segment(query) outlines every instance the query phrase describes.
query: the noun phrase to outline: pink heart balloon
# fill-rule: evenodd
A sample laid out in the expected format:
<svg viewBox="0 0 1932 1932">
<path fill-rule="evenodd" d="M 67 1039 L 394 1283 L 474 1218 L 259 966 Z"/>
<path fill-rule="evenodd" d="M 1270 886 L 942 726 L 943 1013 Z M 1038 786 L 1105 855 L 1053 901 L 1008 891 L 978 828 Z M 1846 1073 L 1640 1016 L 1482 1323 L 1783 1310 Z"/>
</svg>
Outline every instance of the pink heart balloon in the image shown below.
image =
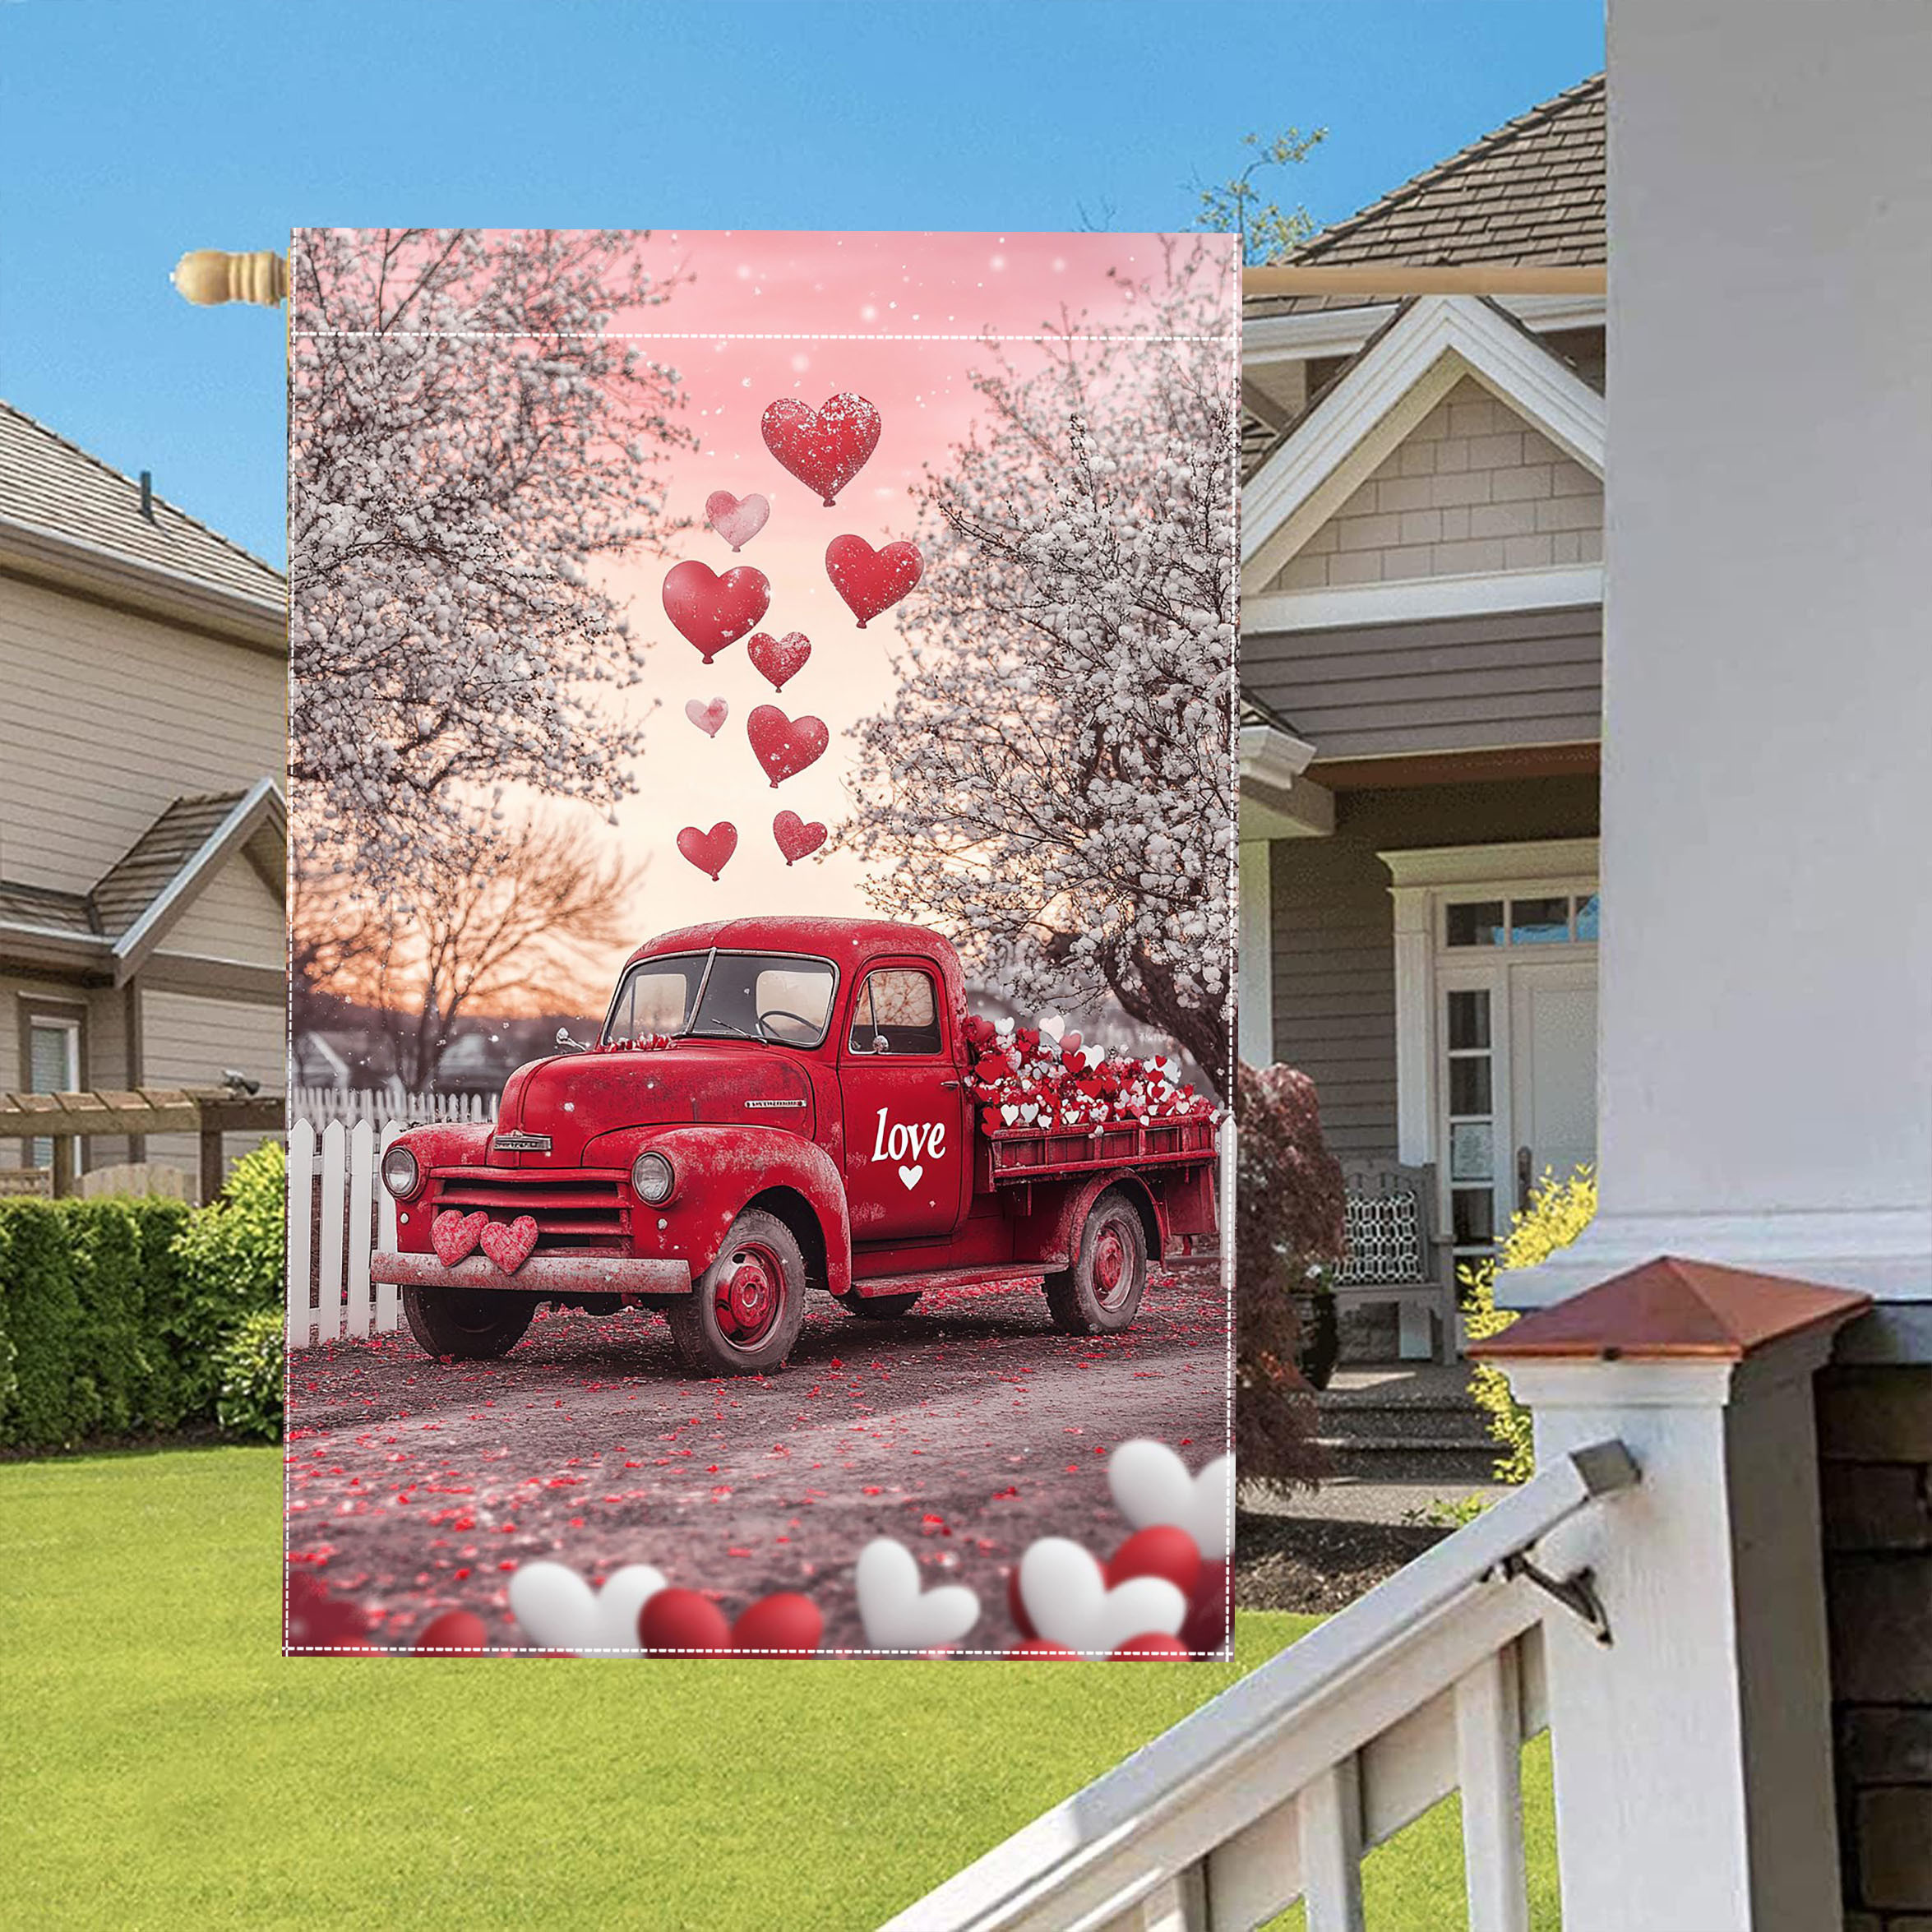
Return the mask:
<svg viewBox="0 0 1932 1932">
<path fill-rule="evenodd" d="M 714 737 L 728 719 L 728 707 L 723 697 L 715 697 L 707 704 L 694 698 L 686 701 L 685 709 L 687 718 L 708 736 Z"/>
<path fill-rule="evenodd" d="M 754 492 L 740 498 L 726 491 L 712 492 L 705 501 L 705 518 L 714 529 L 728 542 L 735 553 L 764 529 L 770 513 L 770 504 L 764 494 Z"/>
</svg>

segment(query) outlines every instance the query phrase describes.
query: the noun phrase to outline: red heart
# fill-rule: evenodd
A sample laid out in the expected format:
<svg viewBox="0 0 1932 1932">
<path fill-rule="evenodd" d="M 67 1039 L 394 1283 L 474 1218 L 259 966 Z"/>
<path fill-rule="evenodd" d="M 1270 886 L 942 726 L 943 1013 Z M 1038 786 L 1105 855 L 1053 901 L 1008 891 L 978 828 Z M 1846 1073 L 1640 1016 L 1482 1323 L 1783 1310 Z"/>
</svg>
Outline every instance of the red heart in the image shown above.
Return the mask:
<svg viewBox="0 0 1932 1932">
<path fill-rule="evenodd" d="M 436 1216 L 431 1226 L 432 1246 L 446 1267 L 451 1267 L 475 1250 L 488 1223 L 488 1214 L 479 1211 L 465 1216 L 453 1210 L 445 1210 Z"/>
<path fill-rule="evenodd" d="M 924 566 L 918 548 L 909 541 L 894 541 L 876 552 L 862 538 L 848 534 L 834 538 L 826 550 L 826 566 L 830 581 L 864 628 L 867 619 L 876 616 L 904 599 L 919 583 Z"/>
<path fill-rule="evenodd" d="M 727 490 L 711 492 L 705 501 L 705 516 L 711 527 L 728 543 L 735 554 L 763 529 L 770 515 L 770 504 L 764 495 L 754 492 L 739 499 Z"/>
<path fill-rule="evenodd" d="M 707 833 L 691 825 L 681 830 L 675 842 L 681 854 L 715 880 L 734 853 L 738 835 L 735 825 L 728 821 L 719 821 Z"/>
<path fill-rule="evenodd" d="M 466 1611 L 451 1611 L 435 1617 L 418 1635 L 412 1648 L 418 1652 L 482 1652 L 488 1648 L 488 1630 L 482 1619 Z"/>
<path fill-rule="evenodd" d="M 825 506 L 833 506 L 837 493 L 858 473 L 876 448 L 882 427 L 877 409 L 867 400 L 852 392 L 839 392 L 816 410 L 797 398 L 783 398 L 769 405 L 761 419 L 761 432 L 769 451 L 788 471 L 820 494 Z"/>
<path fill-rule="evenodd" d="M 1213 1652 L 1223 1647 L 1227 1634 L 1228 1610 L 1227 1583 L 1227 1560 L 1223 1558 L 1204 1565 L 1198 1582 L 1190 1594 L 1189 1613 L 1180 1634 L 1182 1641 L 1195 1652 Z"/>
<path fill-rule="evenodd" d="M 779 1652 L 802 1654 L 816 1651 L 823 1633 L 823 1615 L 808 1597 L 795 1592 L 779 1592 L 767 1597 L 748 1606 L 732 1625 L 730 1635 L 733 1649 L 742 1652 Z"/>
<path fill-rule="evenodd" d="M 654 1592 L 645 1601 L 639 1613 L 638 1627 L 640 1646 L 647 1651 L 682 1650 L 728 1652 L 732 1648 L 732 1630 L 721 1611 L 708 1598 L 695 1590 L 668 1588 Z"/>
<path fill-rule="evenodd" d="M 804 715 L 793 722 L 777 706 L 767 704 L 755 708 L 747 719 L 747 735 L 756 756 L 770 776 L 773 786 L 807 768 L 824 753 L 829 744 L 829 729 L 820 719 Z"/>
<path fill-rule="evenodd" d="M 1105 1566 L 1108 1588 L 1136 1576 L 1158 1576 L 1173 1583 L 1190 1601 L 1202 1574 L 1203 1560 L 1194 1539 L 1186 1530 L 1172 1524 L 1157 1524 L 1143 1529 L 1126 1539 Z"/>
<path fill-rule="evenodd" d="M 701 653 L 704 663 L 709 663 L 714 654 L 759 623 L 770 605 L 770 587 L 765 574 L 752 566 L 737 566 L 719 575 L 702 562 L 691 559 L 675 565 L 663 580 L 663 599 L 665 611 L 680 633 Z"/>
<path fill-rule="evenodd" d="M 796 812 L 788 809 L 777 814 L 773 822 L 774 837 L 788 866 L 819 848 L 825 841 L 828 830 L 820 821 L 804 822 Z"/>
<path fill-rule="evenodd" d="M 1076 1031 L 1066 1031 L 1061 1036 L 1061 1045 L 1063 1053 L 1076 1053 L 1082 1045 L 1083 1035 Z"/>
<path fill-rule="evenodd" d="M 705 703 L 695 698 L 686 700 L 685 709 L 687 718 L 709 737 L 714 737 L 728 717 L 728 707 L 724 698 L 718 697 Z"/>
<path fill-rule="evenodd" d="M 746 649 L 755 667 L 777 690 L 782 690 L 786 682 L 804 666 L 811 654 L 811 644 L 803 634 L 794 631 L 776 639 L 764 632 L 758 632 L 751 638 Z"/>
<path fill-rule="evenodd" d="M 1130 1638 L 1115 1648 L 1110 1655 L 1112 1659 L 1130 1659 L 1139 1657 L 1185 1658 L 1190 1656 L 1189 1646 L 1179 1638 L 1163 1633 L 1148 1633 Z"/>
<path fill-rule="evenodd" d="M 536 1221 L 527 1214 L 519 1216 L 508 1223 L 491 1223 L 482 1231 L 480 1245 L 483 1252 L 505 1274 L 514 1274 L 534 1250 L 538 1232 Z"/>
</svg>

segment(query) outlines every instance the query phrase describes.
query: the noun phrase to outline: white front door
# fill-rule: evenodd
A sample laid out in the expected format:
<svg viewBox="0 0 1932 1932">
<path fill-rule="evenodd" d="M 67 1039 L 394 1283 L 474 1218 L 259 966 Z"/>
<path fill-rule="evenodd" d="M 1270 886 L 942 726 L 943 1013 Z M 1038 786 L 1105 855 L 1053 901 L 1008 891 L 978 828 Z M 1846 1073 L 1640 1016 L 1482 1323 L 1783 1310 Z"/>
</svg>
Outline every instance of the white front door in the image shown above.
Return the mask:
<svg viewBox="0 0 1932 1932">
<path fill-rule="evenodd" d="M 1519 1212 L 1547 1172 L 1561 1182 L 1579 1166 L 1593 1166 L 1596 1157 L 1597 968 L 1593 961 L 1514 963 L 1509 968 L 1511 1014 L 1511 1126 L 1514 1192 L 1510 1205 Z"/>
</svg>

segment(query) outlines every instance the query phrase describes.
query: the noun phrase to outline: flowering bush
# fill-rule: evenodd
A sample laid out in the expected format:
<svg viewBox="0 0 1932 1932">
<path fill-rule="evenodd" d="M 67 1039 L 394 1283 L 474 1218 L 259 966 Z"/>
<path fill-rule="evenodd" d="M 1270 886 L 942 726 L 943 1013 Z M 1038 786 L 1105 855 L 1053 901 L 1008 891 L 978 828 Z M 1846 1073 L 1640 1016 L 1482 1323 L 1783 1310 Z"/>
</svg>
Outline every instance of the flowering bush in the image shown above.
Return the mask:
<svg viewBox="0 0 1932 1932">
<path fill-rule="evenodd" d="M 1242 1475 L 1283 1481 L 1309 1481 L 1314 1474 L 1312 1396 L 1296 1363 L 1302 1346 L 1292 1296 L 1342 1255 L 1344 1187 L 1341 1167 L 1324 1143 L 1313 1084 L 1301 1072 L 1280 1065 L 1258 1070 L 1242 1064 L 1237 1068 L 1236 1117 L 1239 1135 L 1236 1228 L 1236 1455 Z"/>
<path fill-rule="evenodd" d="M 1495 1255 L 1460 1270 L 1467 1331 L 1471 1340 L 1481 1340 L 1501 1333 L 1518 1319 L 1518 1311 L 1497 1308 L 1493 1289 L 1496 1271 L 1532 1267 L 1575 1241 L 1596 1215 L 1598 1192 L 1593 1169 L 1584 1166 L 1560 1182 L 1546 1169 L 1526 1209 L 1518 1213 Z M 1471 1390 L 1473 1399 L 1487 1412 L 1489 1431 L 1501 1451 L 1494 1470 L 1498 1481 L 1519 1485 L 1534 1473 L 1533 1439 L 1530 1414 L 1514 1402 L 1506 1375 L 1500 1369 L 1478 1364 L 1472 1371 Z"/>
</svg>

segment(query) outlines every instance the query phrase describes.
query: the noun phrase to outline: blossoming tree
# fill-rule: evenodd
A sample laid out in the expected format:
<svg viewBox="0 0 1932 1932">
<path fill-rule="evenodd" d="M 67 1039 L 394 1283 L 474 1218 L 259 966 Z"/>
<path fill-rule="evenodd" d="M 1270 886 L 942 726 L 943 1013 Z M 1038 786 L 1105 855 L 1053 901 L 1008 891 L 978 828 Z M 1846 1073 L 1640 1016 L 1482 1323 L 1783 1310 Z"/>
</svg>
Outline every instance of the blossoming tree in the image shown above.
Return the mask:
<svg viewBox="0 0 1932 1932">
<path fill-rule="evenodd" d="M 1083 318 L 1066 318 L 1047 335 L 1043 367 L 1023 372 L 1004 350 L 974 377 L 982 422 L 921 493 L 925 578 L 899 620 L 906 646 L 891 706 L 860 723 L 857 805 L 843 836 L 874 863 L 873 897 L 888 913 L 933 920 L 956 936 L 970 964 L 1026 999 L 1076 1011 L 1105 995 L 1181 1043 L 1223 1093 L 1229 1090 L 1236 776 L 1232 714 L 1236 633 L 1236 458 L 1238 423 L 1234 266 L 1223 245 L 1171 250 L 1162 273 L 1130 289 L 1129 322 L 1092 340 Z"/>
</svg>

